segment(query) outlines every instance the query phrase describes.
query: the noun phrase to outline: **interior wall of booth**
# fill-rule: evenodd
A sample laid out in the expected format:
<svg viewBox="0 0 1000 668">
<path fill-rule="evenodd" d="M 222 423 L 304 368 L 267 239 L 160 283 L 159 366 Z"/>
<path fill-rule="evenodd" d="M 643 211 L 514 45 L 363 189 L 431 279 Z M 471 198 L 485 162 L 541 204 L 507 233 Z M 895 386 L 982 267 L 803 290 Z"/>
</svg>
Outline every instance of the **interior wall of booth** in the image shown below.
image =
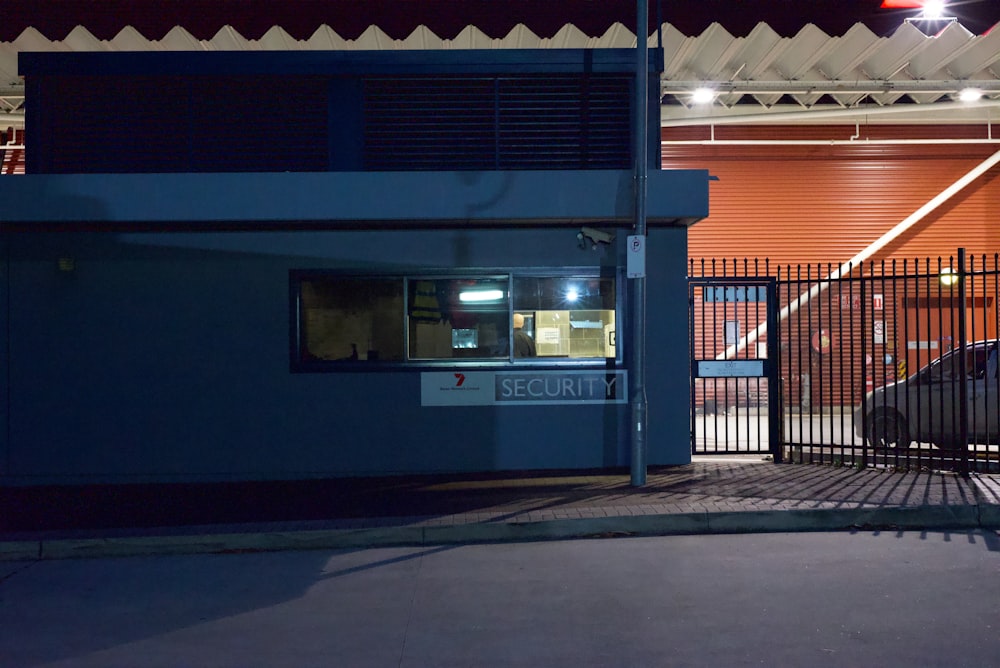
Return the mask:
<svg viewBox="0 0 1000 668">
<path fill-rule="evenodd" d="M 521 230 L 218 232 L 57 232 L 4 234 L 2 350 L 6 348 L 0 480 L 7 484 L 278 479 L 406 473 L 627 466 L 629 453 L 627 404 L 472 407 L 421 407 L 420 370 L 337 373 L 291 373 L 289 361 L 289 270 L 316 268 L 399 271 L 455 268 L 584 267 L 624 265 L 624 232 L 611 247 L 596 251 L 579 249 L 574 228 Z M 648 390 L 651 428 L 649 464 L 669 464 L 689 461 L 685 263 L 685 228 L 652 231 L 649 246 Z"/>
</svg>

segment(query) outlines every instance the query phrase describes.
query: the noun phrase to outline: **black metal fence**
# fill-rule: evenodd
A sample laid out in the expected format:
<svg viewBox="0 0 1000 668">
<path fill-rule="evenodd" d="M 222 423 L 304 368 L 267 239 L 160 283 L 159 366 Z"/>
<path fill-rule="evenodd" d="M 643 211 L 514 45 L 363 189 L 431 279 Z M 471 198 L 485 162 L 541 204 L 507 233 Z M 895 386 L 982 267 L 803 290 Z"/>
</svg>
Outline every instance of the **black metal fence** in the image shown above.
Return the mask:
<svg viewBox="0 0 1000 668">
<path fill-rule="evenodd" d="M 1000 469 L 1000 382 L 997 360 L 1000 255 L 967 257 L 960 248 L 956 256 L 848 265 L 773 266 L 765 260 L 725 260 L 690 262 L 690 277 L 773 277 L 777 284 L 774 323 L 769 328 L 759 309 L 733 302 L 692 302 L 692 347 L 702 358 L 735 359 L 757 357 L 769 340 L 777 343 L 778 406 L 762 407 L 757 399 L 757 421 L 777 420 L 781 455 L 790 461 L 843 465 L 967 471 Z M 692 415 L 709 415 L 721 409 L 716 385 L 705 385 L 693 391 Z M 759 381 L 751 381 L 742 389 L 738 382 L 733 387 L 737 409 L 742 401 L 749 407 L 749 393 L 761 394 Z M 717 434 L 715 446 L 700 451 L 739 452 L 739 443 L 730 445 L 726 434 Z M 725 410 L 731 410 L 731 397 L 723 392 Z"/>
</svg>

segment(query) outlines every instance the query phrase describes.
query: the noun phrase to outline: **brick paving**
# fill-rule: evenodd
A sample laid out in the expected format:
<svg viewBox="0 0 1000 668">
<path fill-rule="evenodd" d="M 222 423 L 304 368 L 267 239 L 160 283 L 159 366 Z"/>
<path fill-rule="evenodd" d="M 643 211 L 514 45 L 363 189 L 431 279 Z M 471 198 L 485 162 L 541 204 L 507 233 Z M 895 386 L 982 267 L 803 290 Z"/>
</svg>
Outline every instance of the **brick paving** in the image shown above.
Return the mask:
<svg viewBox="0 0 1000 668">
<path fill-rule="evenodd" d="M 1000 528 L 1000 477 L 974 474 L 966 478 L 951 473 L 909 472 L 802 464 L 780 464 L 751 459 L 740 461 L 700 460 L 684 466 L 651 468 L 644 487 L 632 487 L 628 471 L 580 475 L 572 473 L 413 477 L 402 479 L 372 479 L 369 483 L 338 486 L 335 480 L 309 490 L 315 501 L 307 517 L 286 516 L 279 519 L 144 526 L 0 532 L 0 558 L 25 558 L 26 554 L 57 557 L 162 552 L 290 549 L 397 544 L 551 539 L 595 535 L 825 530 L 881 526 L 907 528 Z"/>
</svg>

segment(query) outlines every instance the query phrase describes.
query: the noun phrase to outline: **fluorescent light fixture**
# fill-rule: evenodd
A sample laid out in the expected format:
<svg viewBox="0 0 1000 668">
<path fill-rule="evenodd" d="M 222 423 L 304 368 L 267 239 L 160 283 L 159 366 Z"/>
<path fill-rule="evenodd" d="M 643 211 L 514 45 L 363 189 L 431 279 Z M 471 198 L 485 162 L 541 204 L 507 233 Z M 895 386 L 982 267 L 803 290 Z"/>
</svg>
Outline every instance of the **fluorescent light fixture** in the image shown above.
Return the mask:
<svg viewBox="0 0 1000 668">
<path fill-rule="evenodd" d="M 459 293 L 459 300 L 464 303 L 481 303 L 486 302 L 499 301 L 503 299 L 504 295 L 503 291 L 495 289 L 486 289 L 484 290 L 472 290 L 464 291 Z"/>
<path fill-rule="evenodd" d="M 983 97 L 983 93 L 981 90 L 974 88 L 965 88 L 959 92 L 959 100 L 965 102 L 974 102 L 979 100 Z"/>
<path fill-rule="evenodd" d="M 703 87 L 695 90 L 691 96 L 691 101 L 695 104 L 708 104 L 714 101 L 715 97 L 715 92 L 712 88 Z"/>
</svg>

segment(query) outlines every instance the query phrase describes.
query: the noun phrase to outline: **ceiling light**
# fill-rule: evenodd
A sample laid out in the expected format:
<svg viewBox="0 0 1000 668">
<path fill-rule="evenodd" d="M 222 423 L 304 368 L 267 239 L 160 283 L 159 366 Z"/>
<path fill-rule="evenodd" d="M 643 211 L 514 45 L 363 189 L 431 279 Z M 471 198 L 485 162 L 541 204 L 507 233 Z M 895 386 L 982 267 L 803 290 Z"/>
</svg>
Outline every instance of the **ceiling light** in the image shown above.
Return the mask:
<svg viewBox="0 0 1000 668">
<path fill-rule="evenodd" d="M 943 18 L 943 14 L 947 3 L 943 0 L 882 0 L 881 9 L 922 9 L 919 19 L 928 20 L 935 20 Z"/>
<path fill-rule="evenodd" d="M 965 102 L 974 102 L 979 100 L 983 97 L 983 93 L 981 90 L 974 88 L 965 88 L 959 92 L 959 100 Z"/>
<path fill-rule="evenodd" d="M 691 100 L 694 104 L 710 104 L 715 98 L 715 91 L 710 88 L 705 87 L 697 89 L 692 93 Z"/>
</svg>

